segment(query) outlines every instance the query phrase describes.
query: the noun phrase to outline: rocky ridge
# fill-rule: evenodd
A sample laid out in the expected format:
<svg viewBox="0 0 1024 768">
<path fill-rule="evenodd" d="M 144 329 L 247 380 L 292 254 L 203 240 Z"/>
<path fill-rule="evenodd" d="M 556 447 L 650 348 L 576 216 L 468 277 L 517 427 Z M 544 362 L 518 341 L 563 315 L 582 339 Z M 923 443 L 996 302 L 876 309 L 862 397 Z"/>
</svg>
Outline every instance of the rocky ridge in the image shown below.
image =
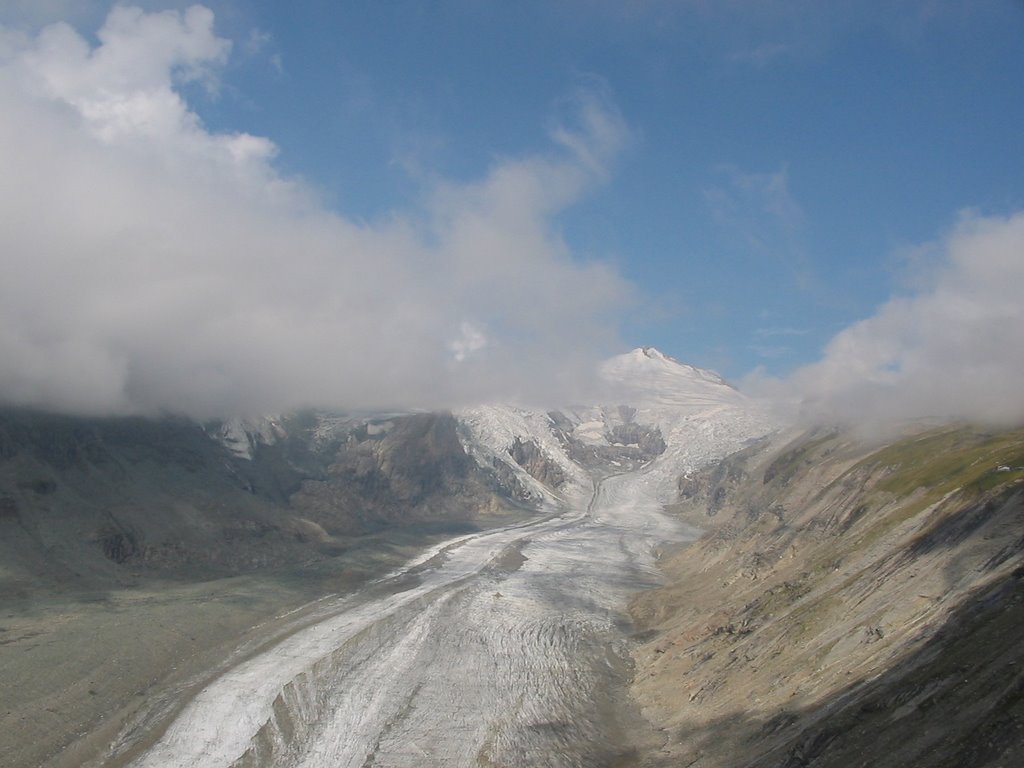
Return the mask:
<svg viewBox="0 0 1024 768">
<path fill-rule="evenodd" d="M 636 653 L 635 694 L 647 715 L 661 730 L 665 742 L 643 764 L 698 766 L 1011 766 L 1024 760 L 1024 642 L 1024 433 L 949 427 L 920 432 L 885 445 L 870 445 L 841 432 L 814 432 L 751 447 L 714 466 L 680 476 L 674 513 L 706 530 L 700 541 L 664 560 L 667 586 L 636 598 L 631 610 L 645 640 Z"/>
</svg>

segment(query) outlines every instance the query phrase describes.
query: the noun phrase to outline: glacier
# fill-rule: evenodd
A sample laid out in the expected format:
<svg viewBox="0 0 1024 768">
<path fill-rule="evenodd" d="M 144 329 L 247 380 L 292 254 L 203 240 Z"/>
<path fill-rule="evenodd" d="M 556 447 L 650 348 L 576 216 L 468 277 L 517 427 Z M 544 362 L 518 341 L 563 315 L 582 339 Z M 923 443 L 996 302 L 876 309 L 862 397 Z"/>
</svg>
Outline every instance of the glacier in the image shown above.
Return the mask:
<svg viewBox="0 0 1024 768">
<path fill-rule="evenodd" d="M 483 466 L 503 463 L 540 502 L 542 513 L 534 520 L 454 538 L 355 594 L 325 600 L 279 641 L 232 664 L 190 700 L 132 764 L 135 768 L 241 766 L 585 766 L 608 763 L 624 741 L 621 706 L 613 700 L 629 676 L 629 622 L 624 611 L 629 595 L 660 582 L 655 555 L 660 545 L 691 541 L 698 533 L 662 512 L 679 475 L 722 457 L 772 429 L 771 419 L 714 373 L 682 364 L 649 347 L 607 361 L 601 372 L 603 405 L 574 406 L 555 413 L 501 405 L 472 407 L 456 413 L 465 450 Z M 509 457 L 515 441 L 529 440 L 563 480 L 556 489 L 545 485 Z M 658 432 L 664 448 L 658 456 L 616 460 L 617 435 Z M 579 460 L 588 454 L 612 457 L 599 466 Z M 113 752 L 126 754 L 132 739 L 126 734 Z"/>
</svg>

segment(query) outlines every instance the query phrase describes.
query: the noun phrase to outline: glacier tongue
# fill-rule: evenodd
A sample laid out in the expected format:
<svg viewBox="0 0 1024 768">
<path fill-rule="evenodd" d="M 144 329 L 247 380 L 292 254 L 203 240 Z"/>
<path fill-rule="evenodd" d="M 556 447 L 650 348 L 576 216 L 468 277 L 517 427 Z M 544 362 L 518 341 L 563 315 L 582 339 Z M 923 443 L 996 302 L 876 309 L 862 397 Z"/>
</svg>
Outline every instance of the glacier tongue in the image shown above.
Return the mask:
<svg viewBox="0 0 1024 768">
<path fill-rule="evenodd" d="M 619 695 L 626 680 L 629 624 L 624 611 L 629 594 L 659 582 L 654 553 L 659 543 L 689 541 L 696 533 L 662 513 L 679 474 L 729 453 L 772 427 L 765 415 L 713 373 L 681 364 L 647 347 L 611 360 L 603 369 L 606 402 L 547 412 L 507 406 L 474 407 L 457 413 L 461 442 L 475 461 L 517 483 L 548 516 L 526 523 L 458 537 L 362 592 L 322 604 L 319 619 L 265 651 L 230 668 L 188 703 L 154 746 L 134 766 L 422 766 L 580 766 L 613 763 L 629 740 L 621 731 Z"/>
<path fill-rule="evenodd" d="M 322 619 L 221 675 L 190 702 L 154 746 L 133 764 L 138 767 L 189 766 L 408 766 L 561 766 L 607 764 L 621 748 L 614 697 L 624 682 L 627 620 L 622 610 L 630 592 L 657 583 L 651 551 L 659 541 L 685 541 L 691 532 L 667 519 L 628 474 L 600 483 L 589 505 L 549 519 L 460 538 L 429 561 L 376 585 L 374 589 L 321 606 Z M 419 581 L 409 589 L 410 575 Z"/>
</svg>

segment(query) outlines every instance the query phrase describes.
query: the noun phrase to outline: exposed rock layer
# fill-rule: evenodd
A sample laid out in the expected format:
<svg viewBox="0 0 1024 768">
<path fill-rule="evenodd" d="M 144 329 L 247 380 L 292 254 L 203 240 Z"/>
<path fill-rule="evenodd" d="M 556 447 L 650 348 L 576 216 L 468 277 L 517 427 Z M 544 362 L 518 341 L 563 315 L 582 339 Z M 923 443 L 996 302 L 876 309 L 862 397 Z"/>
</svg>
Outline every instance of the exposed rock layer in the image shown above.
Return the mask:
<svg viewBox="0 0 1024 768">
<path fill-rule="evenodd" d="M 706 529 L 703 539 L 663 563 L 671 584 L 635 599 L 632 610 L 647 639 L 638 651 L 634 691 L 649 718 L 664 730 L 665 745 L 645 762 L 651 765 L 722 766 L 1010 766 L 1024 761 L 1024 432 L 995 433 L 949 428 L 913 436 L 883 447 L 870 447 L 839 433 L 819 433 L 749 449 L 706 471 L 681 478 L 676 513 Z"/>
</svg>

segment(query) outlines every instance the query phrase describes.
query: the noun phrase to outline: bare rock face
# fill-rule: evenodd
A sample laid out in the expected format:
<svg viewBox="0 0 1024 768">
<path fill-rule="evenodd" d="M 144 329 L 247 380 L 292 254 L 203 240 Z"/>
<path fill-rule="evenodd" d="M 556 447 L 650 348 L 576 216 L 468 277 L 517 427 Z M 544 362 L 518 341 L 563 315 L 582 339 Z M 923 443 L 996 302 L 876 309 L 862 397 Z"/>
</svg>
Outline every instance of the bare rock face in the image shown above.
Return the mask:
<svg viewBox="0 0 1024 768">
<path fill-rule="evenodd" d="M 1024 468 L 1024 431 L 994 432 L 948 428 L 920 434 L 883 446 L 870 446 L 836 432 L 815 433 L 746 450 L 721 464 L 680 480 L 676 513 L 707 530 L 702 539 L 664 563 L 670 584 L 635 599 L 631 612 L 648 639 L 637 652 L 634 690 L 646 713 L 665 733 L 665 744 L 649 765 L 730 766 L 1009 766 L 1024 762 Z"/>
<path fill-rule="evenodd" d="M 142 554 L 142 546 L 136 534 L 130 530 L 113 530 L 107 529 L 97 536 L 99 542 L 106 557 L 115 563 L 122 564 Z"/>
<path fill-rule="evenodd" d="M 233 459 L 197 425 L 185 419 L 89 419 L 13 410 L 0 413 L 0 562 L 4 562 L 3 587 L 9 595 L 31 594 L 33 590 L 95 589 L 130 582 L 142 571 L 181 572 L 196 577 L 247 570 L 257 565 L 278 563 L 299 555 L 299 547 L 287 531 L 286 498 L 251 464 Z"/>
<path fill-rule="evenodd" d="M 227 449 L 198 424 L 184 419 L 82 418 L 18 411 L 0 412 L 0 561 L 5 565 L 0 584 L 10 594 L 42 587 L 86 589 L 131 580 L 147 572 L 201 578 L 330 557 L 344 544 L 333 537 L 360 535 L 399 526 L 465 526 L 501 505 L 501 488 L 462 449 L 451 414 L 416 414 L 381 420 L 352 420 L 325 440 L 315 439 L 322 420 L 309 414 L 283 419 L 278 441 L 257 443 L 246 458 Z"/>
<path fill-rule="evenodd" d="M 517 436 L 508 451 L 513 460 L 535 479 L 552 489 L 556 490 L 563 485 L 566 479 L 565 475 L 560 466 L 544 453 L 535 440 L 523 440 Z"/>
<path fill-rule="evenodd" d="M 750 458 L 764 446 L 764 440 L 754 446 L 744 450 L 714 465 L 699 472 L 683 474 L 679 477 L 676 484 L 680 509 L 689 509 L 695 523 L 701 525 L 705 524 L 704 517 L 710 518 L 715 517 L 726 504 L 729 498 L 737 492 L 741 484 L 748 480 L 746 465 Z"/>
<path fill-rule="evenodd" d="M 4 495 L 6 496 L 0 496 L 0 519 L 6 518 L 11 519 L 16 519 L 18 516 L 18 504 L 16 499 L 10 496 Z"/>
<path fill-rule="evenodd" d="M 640 457 L 647 460 L 652 459 L 665 451 L 666 445 L 660 431 L 657 427 L 643 425 L 632 422 L 615 425 L 610 431 L 608 437 L 610 443 L 625 446 L 635 446 Z"/>
<path fill-rule="evenodd" d="M 640 424 L 633 421 L 636 415 L 635 409 L 620 404 L 606 415 L 605 427 L 599 441 L 582 439 L 577 433 L 577 424 L 560 412 L 551 412 L 553 431 L 563 445 L 569 457 L 580 465 L 599 475 L 638 469 L 664 453 L 667 447 L 660 428 L 651 424 Z M 623 421 L 611 421 L 619 418 Z"/>
<path fill-rule="evenodd" d="M 497 488 L 489 482 L 481 469 L 465 452 L 457 436 L 455 418 L 446 413 L 395 416 L 381 429 L 362 427 L 353 431 L 333 455 L 323 476 L 305 481 L 291 500 L 293 509 L 333 534 L 350 535 L 380 530 L 391 525 L 444 524 L 470 521 L 498 504 Z"/>
</svg>

